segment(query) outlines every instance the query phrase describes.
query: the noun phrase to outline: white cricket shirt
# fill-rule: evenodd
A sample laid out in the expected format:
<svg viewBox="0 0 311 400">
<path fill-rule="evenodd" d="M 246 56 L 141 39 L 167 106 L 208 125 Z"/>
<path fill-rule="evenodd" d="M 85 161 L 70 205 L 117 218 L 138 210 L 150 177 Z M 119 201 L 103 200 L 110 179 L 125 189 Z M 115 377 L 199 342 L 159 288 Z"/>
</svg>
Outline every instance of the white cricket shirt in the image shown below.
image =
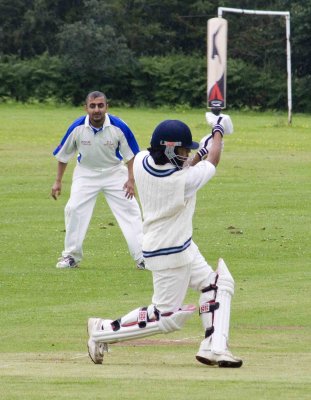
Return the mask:
<svg viewBox="0 0 311 400">
<path fill-rule="evenodd" d="M 148 152 L 144 151 L 135 156 L 134 167 L 134 175 L 143 211 L 143 254 L 147 268 L 151 270 L 158 270 L 176 267 L 190 263 L 194 255 L 192 243 L 192 219 L 195 208 L 196 192 L 214 176 L 216 168 L 209 161 L 201 161 L 197 165 L 180 170 L 169 163 L 164 165 L 156 165 Z"/>
</svg>

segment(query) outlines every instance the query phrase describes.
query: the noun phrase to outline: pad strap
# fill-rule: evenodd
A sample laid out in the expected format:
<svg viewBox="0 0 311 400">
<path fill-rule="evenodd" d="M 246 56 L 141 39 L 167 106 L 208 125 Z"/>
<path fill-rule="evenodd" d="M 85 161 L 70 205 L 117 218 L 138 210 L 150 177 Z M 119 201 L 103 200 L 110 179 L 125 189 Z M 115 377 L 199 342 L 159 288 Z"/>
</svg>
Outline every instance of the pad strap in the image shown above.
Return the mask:
<svg viewBox="0 0 311 400">
<path fill-rule="evenodd" d="M 214 326 L 211 327 L 206 329 L 205 332 L 205 338 L 207 338 L 211 336 L 214 332 L 215 328 L 214 330 Z"/>
<path fill-rule="evenodd" d="M 201 292 L 207 296 L 210 300 L 206 299 L 206 301 L 200 305 L 199 311 L 199 315 L 201 316 L 203 324 L 205 328 L 205 338 L 210 337 L 214 332 L 214 312 L 219 309 L 220 303 L 215 301 L 217 293 L 218 288 L 217 284 L 218 276 L 216 274 L 214 283 L 212 283 L 208 286 L 202 289 Z M 212 315 L 208 317 L 207 315 L 204 315 L 208 313 Z M 209 293 L 213 291 L 215 293 Z"/>
<path fill-rule="evenodd" d="M 139 328 L 143 328 L 146 327 L 148 320 L 148 310 L 147 312 L 148 307 L 142 307 L 139 311 L 137 320 Z"/>
<path fill-rule="evenodd" d="M 219 308 L 219 303 L 214 301 L 215 300 L 212 300 L 208 302 L 201 305 L 199 310 L 199 314 L 205 313 L 212 312 L 212 313 Z"/>
<path fill-rule="evenodd" d="M 217 288 L 216 282 L 215 284 L 211 284 L 200 291 L 203 293 L 209 292 L 209 291 L 213 290 L 217 291 L 218 287 Z"/>
</svg>

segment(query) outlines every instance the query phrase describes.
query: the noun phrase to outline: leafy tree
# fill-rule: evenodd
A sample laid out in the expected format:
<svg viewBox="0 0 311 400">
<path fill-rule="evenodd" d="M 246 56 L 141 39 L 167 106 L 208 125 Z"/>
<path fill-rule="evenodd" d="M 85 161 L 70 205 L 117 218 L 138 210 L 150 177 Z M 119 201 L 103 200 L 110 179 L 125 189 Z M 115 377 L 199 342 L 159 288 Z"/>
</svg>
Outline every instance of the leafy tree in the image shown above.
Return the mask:
<svg viewBox="0 0 311 400">
<path fill-rule="evenodd" d="M 215 15 L 215 8 L 219 2 L 206 1 L 198 0 L 190 2 L 186 0 L 152 0 L 147 1 L 143 0 L 108 0 L 107 2 L 114 14 L 119 28 L 128 41 L 128 45 L 134 52 L 137 56 L 158 55 L 162 55 L 181 52 L 189 54 L 199 50 L 204 54 L 206 47 L 206 19 Z"/>
<path fill-rule="evenodd" d="M 218 6 L 260 10 L 291 11 L 292 70 L 293 80 L 294 109 L 309 110 L 311 102 L 310 86 L 311 76 L 311 49 L 309 45 L 311 34 L 311 0 L 235 0 L 233 5 L 231 0 L 161 0 L 38 0 L 0 0 L 0 95 L 4 98 L 9 95 L 24 101 L 30 98 L 30 93 L 41 98 L 54 96 L 77 104 L 83 99 L 86 91 L 102 87 L 114 101 L 134 104 L 139 99 L 154 104 L 184 102 L 195 105 L 205 103 L 206 61 L 206 23 L 209 18 L 217 16 Z M 228 104 L 275 108 L 286 107 L 286 66 L 285 19 L 279 17 L 250 15 L 246 17 L 238 14 L 224 13 L 229 25 L 228 66 Z"/>
<path fill-rule="evenodd" d="M 310 44 L 311 36 L 311 0 L 305 0 L 303 3 L 299 2 L 295 2 L 293 5 L 292 17 L 294 22 L 292 32 L 292 40 L 293 62 L 293 72 L 297 74 L 298 78 L 307 75 L 311 76 L 311 48 Z"/>
<path fill-rule="evenodd" d="M 71 92 L 71 98 L 75 104 L 79 103 L 85 96 L 85 92 L 101 87 L 105 87 L 105 91 L 112 86 L 114 81 L 120 79 L 121 76 L 125 77 L 133 64 L 132 52 L 128 48 L 125 40 L 122 36 L 118 36 L 113 26 L 102 22 L 112 20 L 109 8 L 105 9 L 100 8 L 100 2 L 96 0 L 85 0 L 86 13 L 82 20 L 70 24 L 64 25 L 61 31 L 57 36 L 59 45 L 59 54 L 62 58 L 64 62 L 64 74 L 68 77 L 70 84 L 70 89 L 67 90 L 67 95 Z"/>
<path fill-rule="evenodd" d="M 11 54 L 22 55 L 23 30 L 21 22 L 23 19 L 23 17 L 27 10 L 31 6 L 32 0 L 17 0 L 13 2 L 9 0 L 1 0 L 0 3 L 0 54 Z"/>
<path fill-rule="evenodd" d="M 13 54 L 18 55 L 22 58 L 28 58 L 48 52 L 55 55 L 56 50 L 55 43 L 56 45 L 55 36 L 62 25 L 67 22 L 71 22 L 71 20 L 79 17 L 83 10 L 83 0 L 16 0 L 13 2 L 9 0 L 0 0 L 0 54 Z"/>
</svg>

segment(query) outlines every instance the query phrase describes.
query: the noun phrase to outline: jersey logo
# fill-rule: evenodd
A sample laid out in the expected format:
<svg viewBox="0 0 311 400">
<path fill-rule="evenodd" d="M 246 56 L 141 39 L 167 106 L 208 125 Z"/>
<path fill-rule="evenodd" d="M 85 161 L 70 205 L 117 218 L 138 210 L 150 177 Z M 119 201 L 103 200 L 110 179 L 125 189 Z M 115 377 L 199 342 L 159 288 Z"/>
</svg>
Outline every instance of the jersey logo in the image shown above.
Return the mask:
<svg viewBox="0 0 311 400">
<path fill-rule="evenodd" d="M 106 146 L 114 146 L 114 142 L 110 140 L 106 140 L 103 144 Z"/>
</svg>

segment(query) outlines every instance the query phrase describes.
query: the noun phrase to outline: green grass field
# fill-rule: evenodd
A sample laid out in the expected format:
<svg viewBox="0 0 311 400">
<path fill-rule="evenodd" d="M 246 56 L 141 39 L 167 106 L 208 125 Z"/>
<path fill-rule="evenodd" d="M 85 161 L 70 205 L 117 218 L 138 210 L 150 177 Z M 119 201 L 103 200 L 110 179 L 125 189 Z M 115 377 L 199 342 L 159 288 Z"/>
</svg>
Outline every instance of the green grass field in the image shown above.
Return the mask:
<svg viewBox="0 0 311 400">
<path fill-rule="evenodd" d="M 87 355 L 86 321 L 90 315 L 115 318 L 134 308 L 150 303 L 152 291 L 151 273 L 136 270 L 119 229 L 103 198 L 99 197 L 84 246 L 84 259 L 79 269 L 59 271 L 54 266 L 63 248 L 64 232 L 63 210 L 69 194 L 73 161 L 66 172 L 62 196 L 56 202 L 48 195 L 56 173 L 56 162 L 51 155 L 72 120 L 83 114 L 83 109 L 48 105 L 26 105 L 0 104 L 0 113 L 1 219 L 0 314 L 0 391 L 2 400 L 70 399 L 75 400 L 114 399 L 149 400 L 168 399 L 186 400 L 207 399 L 257 400 L 268 399 L 309 399 L 311 390 L 310 343 L 310 271 L 311 115 L 294 115 L 292 127 L 287 126 L 287 114 L 281 113 L 231 112 L 236 133 L 226 138 L 224 150 L 216 177 L 199 193 L 194 223 L 194 239 L 211 265 L 215 266 L 219 257 L 224 257 L 236 281 L 236 290 L 232 306 L 230 345 L 233 353 L 244 358 L 242 369 L 230 370 L 208 367 L 196 362 L 195 355 L 203 334 L 199 317 L 195 315 L 181 332 L 113 345 L 102 366 L 92 364 Z M 151 134 L 157 123 L 166 118 L 178 118 L 189 124 L 197 141 L 208 132 L 203 110 L 172 110 L 118 109 L 112 108 L 110 112 L 123 118 L 131 126 L 142 148 L 147 148 Z M 190 291 L 186 301 L 197 304 L 197 295 Z"/>
</svg>

